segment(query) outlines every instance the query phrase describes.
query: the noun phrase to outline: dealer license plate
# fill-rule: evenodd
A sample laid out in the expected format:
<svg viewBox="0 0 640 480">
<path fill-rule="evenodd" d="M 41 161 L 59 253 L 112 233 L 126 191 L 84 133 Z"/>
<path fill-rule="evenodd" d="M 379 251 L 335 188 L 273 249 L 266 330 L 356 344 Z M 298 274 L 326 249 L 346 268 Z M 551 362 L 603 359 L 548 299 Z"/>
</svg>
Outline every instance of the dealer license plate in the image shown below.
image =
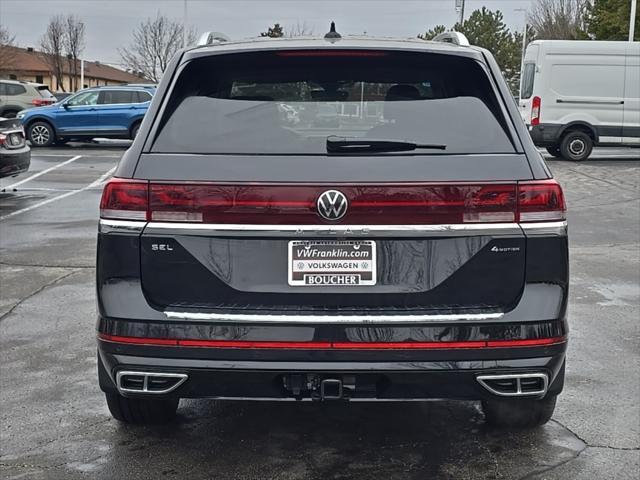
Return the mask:
<svg viewBox="0 0 640 480">
<path fill-rule="evenodd" d="M 359 241 L 307 241 L 297 240 L 288 242 L 288 283 L 292 286 L 335 286 L 340 287 L 376 285 L 376 245 L 374 241 L 367 240 Z"/>
</svg>

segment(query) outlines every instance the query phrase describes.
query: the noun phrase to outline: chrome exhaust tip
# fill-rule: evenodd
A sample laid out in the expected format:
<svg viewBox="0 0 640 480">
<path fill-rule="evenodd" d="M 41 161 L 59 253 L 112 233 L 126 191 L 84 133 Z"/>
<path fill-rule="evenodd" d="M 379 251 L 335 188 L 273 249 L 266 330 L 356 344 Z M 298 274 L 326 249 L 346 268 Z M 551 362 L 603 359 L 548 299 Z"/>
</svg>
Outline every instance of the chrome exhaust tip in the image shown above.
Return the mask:
<svg viewBox="0 0 640 480">
<path fill-rule="evenodd" d="M 187 380 L 188 374 L 176 373 L 146 372 L 136 371 L 119 371 L 116 375 L 116 385 L 119 392 L 124 393 L 161 394 L 166 394 L 172 392 Z"/>
<path fill-rule="evenodd" d="M 537 396 L 541 397 L 546 394 L 548 387 L 549 379 L 547 373 L 525 373 L 521 374 L 510 374 L 480 375 L 475 378 L 486 390 L 495 395 L 506 397 Z"/>
</svg>

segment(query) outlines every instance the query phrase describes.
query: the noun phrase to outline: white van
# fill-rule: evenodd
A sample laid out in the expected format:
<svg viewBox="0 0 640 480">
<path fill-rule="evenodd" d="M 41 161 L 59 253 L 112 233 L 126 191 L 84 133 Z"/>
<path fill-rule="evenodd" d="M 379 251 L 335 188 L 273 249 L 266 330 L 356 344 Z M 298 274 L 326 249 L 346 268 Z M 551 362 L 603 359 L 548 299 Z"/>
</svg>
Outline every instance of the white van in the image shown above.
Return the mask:
<svg viewBox="0 0 640 480">
<path fill-rule="evenodd" d="M 528 45 L 525 55 L 519 105 L 520 111 L 535 144 L 546 148 L 551 155 L 571 160 L 585 160 L 590 154 L 593 146 L 640 146 L 640 42 L 537 40 Z"/>
</svg>

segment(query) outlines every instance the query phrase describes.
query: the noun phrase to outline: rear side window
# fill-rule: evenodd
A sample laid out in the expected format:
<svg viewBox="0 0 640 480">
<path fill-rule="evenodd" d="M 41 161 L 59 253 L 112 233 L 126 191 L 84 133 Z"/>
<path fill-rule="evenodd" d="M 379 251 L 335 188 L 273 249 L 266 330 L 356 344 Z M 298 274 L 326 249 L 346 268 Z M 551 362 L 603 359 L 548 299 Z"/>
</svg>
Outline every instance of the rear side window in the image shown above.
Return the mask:
<svg viewBox="0 0 640 480">
<path fill-rule="evenodd" d="M 485 70 L 473 59 L 449 55 L 407 52 L 328 50 L 306 51 L 297 50 L 219 55 L 193 60 L 185 67 L 170 94 L 152 151 L 161 152 L 248 154 L 326 154 L 328 136 L 406 141 L 424 144 L 446 144 L 445 153 L 510 153 L 514 151 L 499 104 Z M 414 153 L 431 154 L 425 150 Z"/>
<path fill-rule="evenodd" d="M 101 91 L 99 97 L 98 104 L 123 104 L 136 103 L 138 102 L 137 93 L 136 91 L 120 90 L 107 91 Z"/>
<path fill-rule="evenodd" d="M 4 94 L 10 96 L 16 96 L 21 95 L 26 93 L 26 90 L 24 86 L 16 84 L 4 84 Z"/>
<path fill-rule="evenodd" d="M 523 73 L 522 84 L 521 99 L 528 99 L 532 96 L 533 92 L 534 83 L 535 75 L 535 63 L 525 63 Z"/>
<path fill-rule="evenodd" d="M 145 91 L 137 91 L 136 94 L 136 102 L 138 103 L 142 103 L 150 101 L 152 97 L 150 93 Z"/>
</svg>

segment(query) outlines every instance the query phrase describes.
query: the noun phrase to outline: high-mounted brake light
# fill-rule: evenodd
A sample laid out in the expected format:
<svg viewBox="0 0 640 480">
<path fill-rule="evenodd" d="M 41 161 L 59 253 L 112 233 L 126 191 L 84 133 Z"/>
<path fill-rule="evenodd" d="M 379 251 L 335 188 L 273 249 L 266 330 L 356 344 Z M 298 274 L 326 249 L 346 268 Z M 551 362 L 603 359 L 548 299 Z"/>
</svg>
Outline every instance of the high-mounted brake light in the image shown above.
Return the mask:
<svg viewBox="0 0 640 480">
<path fill-rule="evenodd" d="M 366 50 L 292 50 L 290 51 L 282 51 L 276 52 L 276 56 L 287 57 L 380 57 L 387 56 L 387 52 Z"/>
<path fill-rule="evenodd" d="M 540 121 L 541 105 L 541 98 L 538 96 L 534 96 L 532 100 L 531 115 L 531 125 L 534 126 L 539 125 Z"/>
<path fill-rule="evenodd" d="M 101 218 L 130 220 L 148 220 L 147 216 L 148 206 L 148 181 L 114 178 L 105 185 L 100 204 L 100 214 Z"/>
</svg>

